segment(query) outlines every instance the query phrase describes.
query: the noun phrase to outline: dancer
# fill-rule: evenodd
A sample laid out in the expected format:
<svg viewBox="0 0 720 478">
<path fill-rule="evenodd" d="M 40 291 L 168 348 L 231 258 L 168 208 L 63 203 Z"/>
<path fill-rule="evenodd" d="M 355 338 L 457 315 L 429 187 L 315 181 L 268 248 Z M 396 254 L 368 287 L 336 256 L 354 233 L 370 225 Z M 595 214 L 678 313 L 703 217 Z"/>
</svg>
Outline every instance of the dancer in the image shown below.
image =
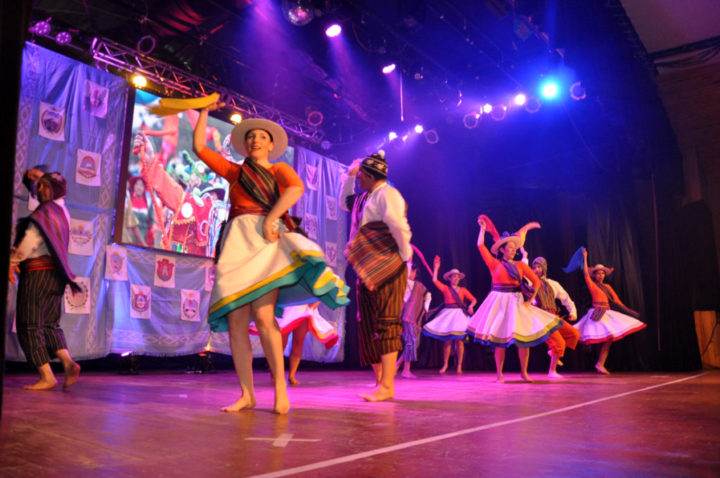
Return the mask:
<svg viewBox="0 0 720 478">
<path fill-rule="evenodd" d="M 229 161 L 218 153 L 206 147 L 206 127 L 208 111 L 223 106 L 217 103 L 201 110 L 194 132 L 194 151 L 216 173 L 230 183 L 229 197 L 232 207 L 219 246 L 216 277 L 211 295 L 209 321 L 212 331 L 229 331 L 231 352 L 243 395 L 236 402 L 221 410 L 235 412 L 256 406 L 252 369 L 252 350 L 249 338 L 249 322 L 253 319 L 259 331 L 262 346 L 275 380 L 275 400 L 273 410 L 279 414 L 287 413 L 290 408 L 285 379 L 281 332 L 275 319 L 276 308 L 279 316 L 284 306 L 320 301 L 333 308 L 348 304 L 347 287 L 326 265 L 323 253 L 319 246 L 295 231 L 296 225 L 287 212 L 303 194 L 304 186 L 297 174 L 285 163 L 269 163 L 281 156 L 287 145 L 287 134 L 278 124 L 264 119 L 245 120 L 234 127 L 232 134 L 232 146 L 247 159 L 240 165 Z"/>
<path fill-rule="evenodd" d="M 65 376 L 63 388 L 68 388 L 78 381 L 81 368 L 72 358 L 67 347 L 64 333 L 60 326 L 62 298 L 67 284 L 75 291 L 79 291 L 74 275 L 68 266 L 67 255 L 70 216 L 64 204 L 64 198 L 67 189 L 65 179 L 57 172 L 43 174 L 37 183 L 36 189 L 39 205 L 31 215 L 21 220 L 18 225 L 15 244 L 11 251 L 9 278 L 12 284 L 16 283 L 16 273 L 19 269 L 17 296 L 16 319 L 18 340 L 29 363 L 39 371 L 40 379 L 33 384 L 25 386 L 25 390 L 50 390 L 58 384 L 49 362 L 52 356 L 57 356 L 63 365 Z M 31 190 L 35 188 L 34 180 L 27 184 L 32 184 Z"/>
<path fill-rule="evenodd" d="M 423 284 L 416 279 L 418 270 L 418 266 L 412 262 L 408 262 L 408 275 L 407 284 L 404 296 L 401 315 L 402 323 L 402 339 L 404 346 L 403 351 L 396 365 L 396 370 L 403 366 L 403 370 L 400 375 L 405 378 L 417 378 L 411 371 L 411 362 L 417 361 L 417 353 L 422 320 L 428 310 L 431 299 L 431 294 Z"/>
<path fill-rule="evenodd" d="M 527 230 L 540 225 L 532 222 L 520 229 L 516 234 L 500 237 L 489 219 L 482 214 L 478 219 L 480 230 L 477 242 L 478 249 L 492 276 L 492 290 L 469 321 L 468 331 L 478 343 L 495 346 L 494 354 L 498 382 L 503 382 L 503 370 L 506 348 L 515 343 L 518 349 L 522 379 L 528 382 L 533 382 L 528 374 L 529 348 L 546 341 L 551 333 L 560 328 L 560 318 L 531 305 L 541 281 L 526 263 L 514 261 L 516 251 L 523 246 Z M 521 290 L 522 278 L 528 278 L 534 289 L 530 294 L 529 300 L 525 301 Z M 486 228 L 490 229 L 495 241 L 490 252 L 484 244 Z"/>
<path fill-rule="evenodd" d="M 406 204 L 400 193 L 387 183 L 387 163 L 384 158 L 384 152 L 352 162 L 344 181 L 340 204 L 346 210 L 351 211 L 351 229 L 346 253 L 358 276 L 357 286 L 360 354 L 361 366 L 372 365 L 378 386 L 372 391 L 359 396 L 368 401 L 381 401 L 393 398 L 395 368 L 398 352 L 403 349 L 401 338 L 402 326 L 399 318 L 407 281 L 407 268 L 405 264 L 413 256 L 410 244 L 411 232 L 405 215 Z M 356 176 L 362 194 L 355 194 L 354 189 Z"/>
<path fill-rule="evenodd" d="M 547 273 L 548 264 L 546 258 L 538 256 L 532 261 L 532 269 L 539 278 L 541 283 L 533 304 L 542 309 L 556 315 L 558 311 L 555 299 L 559 300 L 568 311 L 568 320 L 574 323 L 577 319 L 577 313 L 575 305 L 566 291 L 558 282 L 548 278 Z M 552 333 L 546 343 L 549 349 L 549 354 L 551 358 L 548 374 L 549 378 L 562 378 L 555 368 L 563 365 L 561 360 L 567 347 L 574 350 L 579 340 L 579 333 L 575 327 L 561 319 L 561 327 Z"/>
<path fill-rule="evenodd" d="M 449 287 L 437 279 L 441 261 L 439 256 L 435 256 L 433 266 L 433 283 L 443 294 L 444 302 L 442 308 L 435 318 L 423 326 L 423 334 L 436 339 L 443 341 L 443 366 L 438 373 L 442 374 L 446 373 L 451 352 L 451 345 L 454 341 L 457 352 L 457 373 L 461 374 L 464 355 L 464 344 L 463 340 L 467 334 L 469 318 L 473 313 L 477 300 L 466 288 L 458 286 L 460 281 L 466 276 L 456 268 L 445 273 L 442 278 L 451 283 Z M 470 303 L 465 305 L 466 300 Z"/>
<path fill-rule="evenodd" d="M 309 305 L 291 306 L 285 308 L 282 316 L 276 319 L 282 336 L 282 349 L 286 349 L 289 336 L 292 332 L 293 339 L 289 359 L 288 381 L 292 386 L 301 384 L 295 377 L 302 357 L 303 348 L 306 335 L 310 331 L 314 337 L 328 349 L 332 348 L 337 342 L 339 338 L 335 326 L 320 315 L 318 309 L 319 301 Z M 260 335 L 254 322 L 250 324 L 249 331 L 250 335 Z"/>
<path fill-rule="evenodd" d="M 638 320 L 639 313 L 629 308 L 623 304 L 614 290 L 609 284 L 604 283 L 605 278 L 615 270 L 599 264 L 589 269 L 587 265 L 587 250 L 583 248 L 583 274 L 592 298 L 592 307 L 580 320 L 575 326 L 580 333 L 580 342 L 588 344 L 601 343 L 598 360 L 595 366 L 598 373 L 609 375 L 610 373 L 605 367 L 605 363 L 608 356 L 611 343 L 646 327 L 646 324 Z"/>
</svg>

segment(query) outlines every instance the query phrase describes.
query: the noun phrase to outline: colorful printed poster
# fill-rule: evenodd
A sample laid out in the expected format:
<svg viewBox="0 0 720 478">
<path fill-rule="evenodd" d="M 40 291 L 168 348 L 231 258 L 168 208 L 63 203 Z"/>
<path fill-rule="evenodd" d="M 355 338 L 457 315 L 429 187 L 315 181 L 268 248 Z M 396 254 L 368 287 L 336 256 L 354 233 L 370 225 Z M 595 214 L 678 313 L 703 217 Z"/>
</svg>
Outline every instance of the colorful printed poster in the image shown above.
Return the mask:
<svg viewBox="0 0 720 478">
<path fill-rule="evenodd" d="M 76 172 L 75 179 L 76 183 L 90 186 L 99 187 L 101 183 L 100 177 L 101 159 L 101 154 L 79 149 L 77 151 Z"/>
<path fill-rule="evenodd" d="M 108 92 L 109 92 L 108 88 L 100 85 L 89 80 L 85 80 L 85 84 L 83 109 L 90 112 L 93 115 L 100 118 L 105 118 L 107 113 Z"/>
<path fill-rule="evenodd" d="M 74 293 L 67 285 L 64 296 L 65 314 L 90 314 L 90 277 L 76 277 L 76 283 L 80 286 L 81 290 Z"/>
<path fill-rule="evenodd" d="M 337 220 L 338 212 L 338 198 L 332 196 L 326 195 L 326 220 Z"/>
<path fill-rule="evenodd" d="M 305 167 L 306 177 L 306 184 L 309 190 L 318 190 L 319 182 L 319 174 L 317 166 L 309 165 L 311 164 L 306 163 Z"/>
<path fill-rule="evenodd" d="M 128 280 L 127 273 L 127 251 L 125 248 L 115 245 L 108 245 L 106 248 L 106 257 L 105 280 L 111 280 L 126 281 Z"/>
<path fill-rule="evenodd" d="M 92 256 L 94 248 L 94 234 L 93 222 L 71 218 L 70 225 L 70 239 L 68 249 L 68 253 L 73 254 L 87 256 Z"/>
<path fill-rule="evenodd" d="M 175 288 L 175 257 L 167 256 L 155 255 L 154 285 L 160 287 Z"/>
<path fill-rule="evenodd" d="M 39 111 L 39 125 L 38 134 L 41 136 L 51 140 L 60 141 L 65 141 L 64 134 L 66 112 L 64 108 L 55 106 L 44 102 L 40 102 Z"/>
<path fill-rule="evenodd" d="M 212 263 L 205 267 L 205 273 L 204 290 L 208 292 L 212 290 L 214 283 L 216 270 L 216 266 Z"/>
<path fill-rule="evenodd" d="M 130 315 L 132 318 L 145 319 L 151 319 L 151 290 L 150 286 L 146 286 L 133 284 L 130 284 Z"/>
<path fill-rule="evenodd" d="M 337 244 L 334 242 L 325 242 L 325 254 L 328 266 L 335 267 L 337 264 Z"/>
<path fill-rule="evenodd" d="M 301 226 L 307 233 L 309 238 L 317 241 L 318 235 L 318 223 L 317 216 L 306 212 L 303 219 Z"/>
<path fill-rule="evenodd" d="M 181 319 L 186 321 L 197 322 L 201 321 L 200 314 L 200 297 L 201 299 L 200 291 L 194 290 L 181 289 Z"/>
</svg>

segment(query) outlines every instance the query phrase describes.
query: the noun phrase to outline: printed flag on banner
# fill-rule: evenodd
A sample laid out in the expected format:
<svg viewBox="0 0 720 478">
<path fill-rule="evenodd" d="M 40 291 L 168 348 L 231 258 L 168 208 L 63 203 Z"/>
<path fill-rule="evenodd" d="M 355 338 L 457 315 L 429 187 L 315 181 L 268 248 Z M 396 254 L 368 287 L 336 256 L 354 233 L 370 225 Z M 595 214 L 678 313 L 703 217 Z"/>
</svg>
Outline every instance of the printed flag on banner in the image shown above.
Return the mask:
<svg viewBox="0 0 720 478">
<path fill-rule="evenodd" d="M 326 220 L 337 220 L 338 202 L 337 204 L 338 198 L 332 196 L 326 195 Z"/>
<path fill-rule="evenodd" d="M 307 232 L 309 238 L 316 240 L 318 239 L 318 225 L 317 216 L 306 212 L 303 219 L 302 224 L 303 229 Z"/>
<path fill-rule="evenodd" d="M 105 280 L 111 280 L 126 281 L 128 280 L 127 273 L 127 250 L 121 246 L 113 245 L 106 245 L 106 257 Z"/>
<path fill-rule="evenodd" d="M 181 319 L 186 321 L 197 322 L 201 321 L 200 314 L 200 291 L 194 290 L 181 289 Z"/>
<path fill-rule="evenodd" d="M 41 136 L 51 140 L 60 141 L 65 141 L 64 133 L 66 112 L 64 108 L 55 106 L 44 102 L 40 102 L 39 109 L 39 125 L 38 134 Z"/>
<path fill-rule="evenodd" d="M 305 167 L 306 177 L 306 182 L 308 189 L 313 190 L 318 190 L 319 184 L 319 174 L 317 166 L 309 165 L 311 164 L 306 163 Z"/>
<path fill-rule="evenodd" d="M 100 118 L 105 118 L 107 113 L 108 88 L 100 85 L 89 80 L 86 80 L 85 85 L 83 109 L 90 112 L 93 115 Z"/>
<path fill-rule="evenodd" d="M 99 187 L 101 183 L 100 179 L 101 155 L 98 153 L 78 149 L 77 152 L 76 171 L 75 178 L 76 183 L 90 186 Z"/>
<path fill-rule="evenodd" d="M 70 314 L 90 314 L 90 277 L 76 277 L 75 281 L 79 285 L 81 290 L 79 292 L 73 293 L 69 286 L 66 288 L 64 296 L 65 313 Z"/>
<path fill-rule="evenodd" d="M 71 218 L 70 225 L 70 239 L 68 249 L 68 253 L 73 254 L 87 256 L 92 256 L 94 247 L 93 226 L 93 222 Z"/>
<path fill-rule="evenodd" d="M 175 257 L 167 256 L 155 255 L 155 262 L 154 285 L 160 287 L 175 288 Z"/>
<path fill-rule="evenodd" d="M 216 267 L 212 262 L 205 267 L 205 273 L 204 290 L 208 292 L 212 290 L 214 284 L 216 269 Z"/>
<path fill-rule="evenodd" d="M 145 319 L 151 319 L 151 287 L 142 285 L 130 284 L 130 315 L 132 318 Z"/>
<path fill-rule="evenodd" d="M 325 242 L 325 255 L 327 262 L 329 266 L 333 267 L 337 265 L 337 244 L 334 242 Z"/>
</svg>

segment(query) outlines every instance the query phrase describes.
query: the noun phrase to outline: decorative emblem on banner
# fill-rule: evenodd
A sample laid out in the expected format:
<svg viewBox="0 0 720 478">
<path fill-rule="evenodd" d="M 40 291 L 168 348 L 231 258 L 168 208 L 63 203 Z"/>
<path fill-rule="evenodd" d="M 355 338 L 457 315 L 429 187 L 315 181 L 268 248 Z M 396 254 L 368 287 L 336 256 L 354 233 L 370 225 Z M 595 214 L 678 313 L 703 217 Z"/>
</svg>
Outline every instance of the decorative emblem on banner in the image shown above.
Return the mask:
<svg viewBox="0 0 720 478">
<path fill-rule="evenodd" d="M 71 218 L 70 225 L 70 240 L 68 250 L 69 253 L 79 255 L 92 256 L 94 243 L 93 238 L 93 224 L 91 221 L 87 221 Z"/>
<path fill-rule="evenodd" d="M 303 229 L 307 232 L 308 236 L 312 239 L 317 240 L 318 236 L 318 225 L 317 216 L 306 212 L 303 219 L 302 224 Z"/>
<path fill-rule="evenodd" d="M 130 315 L 132 318 L 151 319 L 151 288 L 148 286 L 130 284 L 130 291 L 131 295 L 130 300 Z"/>
<path fill-rule="evenodd" d="M 98 153 L 77 149 L 76 176 L 76 183 L 88 186 L 100 187 L 100 175 L 101 155 Z"/>
<path fill-rule="evenodd" d="M 90 278 L 86 277 L 76 277 L 76 283 L 80 286 L 81 290 L 77 293 L 73 293 L 68 286 L 65 291 L 64 297 L 65 313 L 70 314 L 90 314 Z"/>
<path fill-rule="evenodd" d="M 337 244 L 334 242 L 325 242 L 325 255 L 327 260 L 327 264 L 332 267 L 336 266 L 337 254 Z"/>
<path fill-rule="evenodd" d="M 191 290 L 181 289 L 181 319 L 187 321 L 200 322 L 200 291 L 196 290 Z"/>
<path fill-rule="evenodd" d="M 108 88 L 100 85 L 89 80 L 86 80 L 85 85 L 83 108 L 96 117 L 105 118 L 107 113 Z"/>
<path fill-rule="evenodd" d="M 207 265 L 205 269 L 205 276 L 204 291 L 212 291 L 215 279 L 216 269 L 216 265 L 212 264 Z"/>
<path fill-rule="evenodd" d="M 127 281 L 127 252 L 125 248 L 113 245 L 108 245 L 106 248 L 106 260 L 105 279 L 112 280 Z"/>
<path fill-rule="evenodd" d="M 39 111 L 39 125 L 38 134 L 41 136 L 51 140 L 64 141 L 65 114 L 65 109 L 44 102 L 40 102 Z"/>
<path fill-rule="evenodd" d="M 161 256 L 157 255 L 155 263 L 155 270 L 154 285 L 160 287 L 175 288 L 175 258 L 168 256 Z"/>
<path fill-rule="evenodd" d="M 319 180 L 318 167 L 306 163 L 305 168 L 306 176 L 306 180 L 308 188 L 312 190 L 318 190 Z"/>
<path fill-rule="evenodd" d="M 331 220 L 337 220 L 337 213 L 338 209 L 337 198 L 333 196 L 326 195 L 326 219 Z"/>
</svg>

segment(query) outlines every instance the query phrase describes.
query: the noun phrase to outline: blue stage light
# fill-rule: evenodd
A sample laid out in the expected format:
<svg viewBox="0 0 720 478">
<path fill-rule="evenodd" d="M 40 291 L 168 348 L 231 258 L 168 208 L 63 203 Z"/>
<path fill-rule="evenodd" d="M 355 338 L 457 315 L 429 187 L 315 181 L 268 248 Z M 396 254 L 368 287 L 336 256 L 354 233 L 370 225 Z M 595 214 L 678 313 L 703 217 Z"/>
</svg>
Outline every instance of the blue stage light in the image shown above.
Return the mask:
<svg viewBox="0 0 720 478">
<path fill-rule="evenodd" d="M 544 98 L 549 99 L 556 98 L 559 92 L 559 88 L 558 84 L 552 81 L 544 83 L 541 87 L 541 93 Z"/>
</svg>

